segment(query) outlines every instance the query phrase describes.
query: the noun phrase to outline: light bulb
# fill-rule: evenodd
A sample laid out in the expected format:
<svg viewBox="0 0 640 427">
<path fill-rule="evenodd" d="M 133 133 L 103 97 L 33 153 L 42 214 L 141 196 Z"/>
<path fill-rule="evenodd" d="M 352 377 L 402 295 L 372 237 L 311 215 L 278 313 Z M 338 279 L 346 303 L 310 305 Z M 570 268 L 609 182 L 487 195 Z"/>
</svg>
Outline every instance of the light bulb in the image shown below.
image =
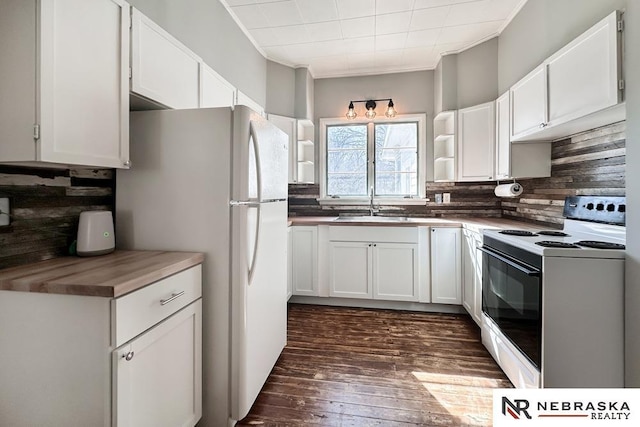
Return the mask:
<svg viewBox="0 0 640 427">
<path fill-rule="evenodd" d="M 395 117 L 397 113 L 394 107 L 393 101 L 391 100 L 390 99 L 388 106 L 387 111 L 386 109 L 385 115 L 386 117 L 391 118 Z"/>
<path fill-rule="evenodd" d="M 346 114 L 346 118 L 350 120 L 354 119 L 357 117 L 357 113 L 355 111 L 353 104 L 353 102 L 350 102 L 348 109 L 348 111 Z"/>
<path fill-rule="evenodd" d="M 375 118 L 376 114 L 376 113 L 373 108 L 371 108 L 366 111 L 365 116 L 369 119 L 371 119 Z"/>
</svg>

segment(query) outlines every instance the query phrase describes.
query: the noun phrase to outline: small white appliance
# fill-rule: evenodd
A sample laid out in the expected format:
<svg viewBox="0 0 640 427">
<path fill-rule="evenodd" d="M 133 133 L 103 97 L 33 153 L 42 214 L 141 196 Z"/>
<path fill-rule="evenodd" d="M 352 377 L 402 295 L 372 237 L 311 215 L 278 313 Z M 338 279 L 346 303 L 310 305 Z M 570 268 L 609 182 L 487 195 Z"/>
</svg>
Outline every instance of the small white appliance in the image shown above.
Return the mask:
<svg viewBox="0 0 640 427">
<path fill-rule="evenodd" d="M 196 251 L 206 253 L 203 269 L 203 417 L 199 425 L 205 427 L 229 426 L 246 416 L 286 343 L 287 301 L 287 246 L 288 136 L 262 117 L 245 106 L 229 108 L 132 112 L 130 116 L 131 159 L 134 165 L 130 170 L 117 170 L 116 227 L 119 248 L 130 249 Z"/>
<path fill-rule="evenodd" d="M 111 211 L 85 211 L 80 213 L 77 240 L 77 254 L 80 256 L 95 256 L 107 254 L 113 252 L 115 247 L 113 217 Z"/>
</svg>

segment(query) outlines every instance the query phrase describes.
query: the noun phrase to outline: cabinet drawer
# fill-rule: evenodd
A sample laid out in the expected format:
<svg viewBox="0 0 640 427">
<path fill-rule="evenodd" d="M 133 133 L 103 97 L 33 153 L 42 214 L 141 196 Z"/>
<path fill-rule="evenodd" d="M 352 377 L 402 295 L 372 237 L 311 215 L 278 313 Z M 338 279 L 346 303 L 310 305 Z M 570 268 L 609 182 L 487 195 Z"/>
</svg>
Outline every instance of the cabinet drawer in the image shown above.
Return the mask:
<svg viewBox="0 0 640 427">
<path fill-rule="evenodd" d="M 418 227 L 391 227 L 361 226 L 333 226 L 329 228 L 329 241 L 373 242 L 415 243 L 418 242 Z"/>
<path fill-rule="evenodd" d="M 115 346 L 118 347 L 202 296 L 202 266 L 198 265 L 169 277 L 129 294 L 114 300 L 113 305 L 114 316 Z"/>
</svg>

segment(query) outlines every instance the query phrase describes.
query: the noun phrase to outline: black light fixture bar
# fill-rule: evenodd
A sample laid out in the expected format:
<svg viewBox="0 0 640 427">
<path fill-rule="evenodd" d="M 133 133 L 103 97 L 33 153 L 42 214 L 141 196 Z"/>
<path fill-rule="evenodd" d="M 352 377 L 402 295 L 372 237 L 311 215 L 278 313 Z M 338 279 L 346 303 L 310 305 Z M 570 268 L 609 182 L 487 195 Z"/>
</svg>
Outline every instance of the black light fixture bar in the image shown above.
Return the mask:
<svg viewBox="0 0 640 427">
<path fill-rule="evenodd" d="M 387 109 L 385 115 L 390 118 L 394 117 L 397 113 L 394 107 L 394 104 L 391 98 L 384 98 L 382 99 L 358 100 L 354 101 L 350 101 L 346 115 L 347 119 L 354 119 L 358 116 L 354 108 L 354 103 L 365 103 L 366 112 L 365 116 L 370 119 L 373 119 L 376 115 L 375 109 L 377 105 L 376 102 L 381 101 L 389 101 Z"/>
</svg>

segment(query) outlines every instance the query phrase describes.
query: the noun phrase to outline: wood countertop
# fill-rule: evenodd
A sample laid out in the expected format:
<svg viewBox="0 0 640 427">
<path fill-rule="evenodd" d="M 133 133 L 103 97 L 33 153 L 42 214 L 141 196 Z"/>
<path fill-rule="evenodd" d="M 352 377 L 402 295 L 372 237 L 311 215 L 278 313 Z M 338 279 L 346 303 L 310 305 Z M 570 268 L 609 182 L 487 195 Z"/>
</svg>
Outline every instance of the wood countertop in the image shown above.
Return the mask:
<svg viewBox="0 0 640 427">
<path fill-rule="evenodd" d="M 63 257 L 26 265 L 0 270 L 0 290 L 106 297 L 119 297 L 203 262 L 205 257 L 202 253 L 184 252 L 142 251 L 116 251 L 111 254 L 93 257 Z"/>
<path fill-rule="evenodd" d="M 374 226 L 413 227 L 420 226 L 464 228 L 479 232 L 484 229 L 507 229 L 540 230 L 548 227 L 540 226 L 530 223 L 508 219 L 484 217 L 427 218 L 415 217 L 410 217 L 405 221 L 399 221 L 385 220 L 379 221 L 365 217 L 358 217 L 362 220 L 337 220 L 337 216 L 326 216 L 304 217 L 289 217 L 289 225 L 296 226 L 309 226 L 320 225 L 343 226 Z"/>
</svg>

